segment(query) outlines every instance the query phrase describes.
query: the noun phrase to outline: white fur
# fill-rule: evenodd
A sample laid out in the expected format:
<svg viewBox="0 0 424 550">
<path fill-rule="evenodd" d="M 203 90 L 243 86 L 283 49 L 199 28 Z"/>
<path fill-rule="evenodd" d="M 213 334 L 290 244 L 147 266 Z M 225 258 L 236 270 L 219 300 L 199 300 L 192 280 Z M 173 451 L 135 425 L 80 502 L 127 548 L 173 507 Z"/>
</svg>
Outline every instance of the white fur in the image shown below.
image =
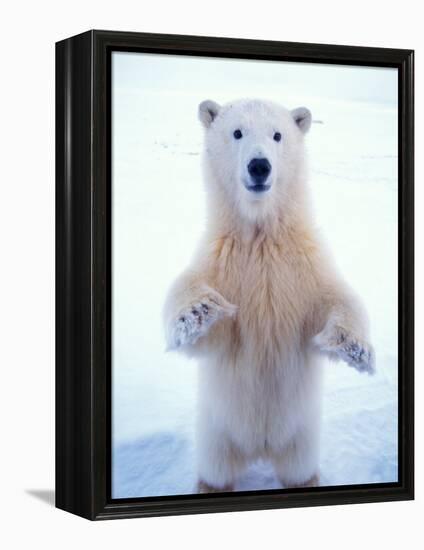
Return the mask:
<svg viewBox="0 0 424 550">
<path fill-rule="evenodd" d="M 359 301 L 338 275 L 330 256 L 319 238 L 309 205 L 304 142 L 304 136 L 311 124 L 311 113 L 304 107 L 290 111 L 274 103 L 257 100 L 240 100 L 221 107 L 213 101 L 205 101 L 199 107 L 199 117 L 205 129 L 204 173 L 208 199 L 208 228 L 190 268 L 177 279 L 168 296 L 164 313 L 167 344 L 199 359 L 199 407 L 197 436 L 199 480 L 218 490 L 233 484 L 246 465 L 259 457 L 270 458 L 283 484 L 292 486 L 305 483 L 318 474 L 321 395 L 319 353 L 344 361 L 361 371 L 374 372 L 374 355 L 368 339 L 367 317 Z M 272 166 L 267 182 L 270 190 L 255 194 L 248 188 L 251 181 L 247 167 L 252 158 L 267 158 Z M 242 132 L 242 139 L 233 138 L 237 128 Z M 277 131 L 283 138 L 278 142 L 273 138 Z"/>
</svg>

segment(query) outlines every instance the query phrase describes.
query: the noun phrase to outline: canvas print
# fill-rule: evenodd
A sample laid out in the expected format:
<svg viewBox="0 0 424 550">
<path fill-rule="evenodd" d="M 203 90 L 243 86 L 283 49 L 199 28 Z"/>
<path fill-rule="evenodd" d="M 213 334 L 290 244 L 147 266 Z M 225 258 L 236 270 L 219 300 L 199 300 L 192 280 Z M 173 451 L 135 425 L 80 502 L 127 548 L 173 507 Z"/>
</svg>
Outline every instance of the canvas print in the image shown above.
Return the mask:
<svg viewBox="0 0 424 550">
<path fill-rule="evenodd" d="M 165 55 L 114 51 L 111 63 L 111 207 L 112 218 L 111 497 L 119 499 L 210 493 L 378 484 L 398 482 L 398 249 L 398 73 L 392 68 Z"/>
</svg>

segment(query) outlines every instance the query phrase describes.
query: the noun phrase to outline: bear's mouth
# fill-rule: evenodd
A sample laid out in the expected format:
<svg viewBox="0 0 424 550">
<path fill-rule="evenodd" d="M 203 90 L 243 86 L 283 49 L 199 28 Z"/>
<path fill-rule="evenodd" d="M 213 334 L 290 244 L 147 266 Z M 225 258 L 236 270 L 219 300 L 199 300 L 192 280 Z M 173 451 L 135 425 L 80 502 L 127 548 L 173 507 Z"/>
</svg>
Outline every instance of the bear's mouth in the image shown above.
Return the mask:
<svg viewBox="0 0 424 550">
<path fill-rule="evenodd" d="M 271 185 L 261 184 L 256 184 L 254 185 L 246 185 L 246 189 L 254 193 L 262 193 L 268 191 L 271 187 Z"/>
</svg>

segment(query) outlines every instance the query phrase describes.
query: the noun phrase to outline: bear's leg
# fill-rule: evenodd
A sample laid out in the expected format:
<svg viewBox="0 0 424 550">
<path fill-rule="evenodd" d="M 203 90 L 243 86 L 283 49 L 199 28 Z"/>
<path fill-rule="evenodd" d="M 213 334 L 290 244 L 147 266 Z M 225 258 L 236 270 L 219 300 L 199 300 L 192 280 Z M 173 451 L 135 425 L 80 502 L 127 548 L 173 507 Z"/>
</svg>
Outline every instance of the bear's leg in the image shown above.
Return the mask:
<svg viewBox="0 0 424 550">
<path fill-rule="evenodd" d="M 271 457 L 276 472 L 282 484 L 285 488 L 304 487 L 311 487 L 319 485 L 319 434 L 316 426 L 302 427 L 282 452 Z"/>
<path fill-rule="evenodd" d="M 234 487 L 234 483 L 246 465 L 246 459 L 241 452 L 232 443 L 228 435 L 218 430 L 209 428 L 204 431 L 198 436 L 197 447 L 198 471 L 198 479 L 197 490 L 199 493 L 220 492 L 225 492 L 232 491 Z"/>
<path fill-rule="evenodd" d="M 210 485 L 202 480 L 199 479 L 199 480 L 197 484 L 197 493 L 202 493 L 204 494 L 209 493 L 230 492 L 234 490 L 234 486 L 232 484 L 221 487 L 220 488 Z"/>
</svg>

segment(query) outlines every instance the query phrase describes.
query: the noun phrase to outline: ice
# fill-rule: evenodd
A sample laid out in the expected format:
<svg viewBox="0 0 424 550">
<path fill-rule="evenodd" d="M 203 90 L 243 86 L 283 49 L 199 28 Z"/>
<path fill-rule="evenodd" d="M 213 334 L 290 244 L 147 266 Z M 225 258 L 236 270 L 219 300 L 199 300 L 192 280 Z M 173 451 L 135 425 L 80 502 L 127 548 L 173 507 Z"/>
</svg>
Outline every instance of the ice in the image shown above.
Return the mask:
<svg viewBox="0 0 424 550">
<path fill-rule="evenodd" d="M 391 482 L 397 480 L 397 111 L 395 99 L 387 94 L 381 102 L 372 83 L 385 82 L 381 72 L 374 81 L 372 70 L 360 79 L 364 87 L 368 77 L 373 92 L 342 100 L 312 85 L 303 93 L 307 70 L 298 73 L 298 84 L 276 79 L 273 86 L 257 86 L 246 94 L 247 76 L 235 82 L 239 70 L 220 72 L 221 81 L 209 90 L 210 81 L 188 84 L 181 76 L 174 89 L 154 89 L 152 74 L 134 55 L 114 64 L 113 129 L 113 411 L 112 494 L 116 498 L 185 494 L 193 492 L 196 480 L 194 426 L 196 411 L 196 363 L 173 352 L 166 352 L 161 319 L 161 312 L 166 292 L 173 279 L 189 262 L 206 220 L 200 162 L 202 131 L 197 118 L 197 103 L 208 98 L 220 101 L 250 96 L 274 99 L 291 108 L 306 104 L 313 112 L 314 122 L 307 138 L 312 192 L 317 220 L 343 274 L 365 302 L 371 319 L 372 341 L 376 351 L 376 376 L 361 374 L 341 363 L 325 363 L 321 472 L 321 484 L 336 485 Z M 251 466 L 239 481 L 237 490 L 273 489 L 280 486 L 269 464 L 260 462 Z M 248 70 L 244 61 L 243 76 Z"/>
</svg>

